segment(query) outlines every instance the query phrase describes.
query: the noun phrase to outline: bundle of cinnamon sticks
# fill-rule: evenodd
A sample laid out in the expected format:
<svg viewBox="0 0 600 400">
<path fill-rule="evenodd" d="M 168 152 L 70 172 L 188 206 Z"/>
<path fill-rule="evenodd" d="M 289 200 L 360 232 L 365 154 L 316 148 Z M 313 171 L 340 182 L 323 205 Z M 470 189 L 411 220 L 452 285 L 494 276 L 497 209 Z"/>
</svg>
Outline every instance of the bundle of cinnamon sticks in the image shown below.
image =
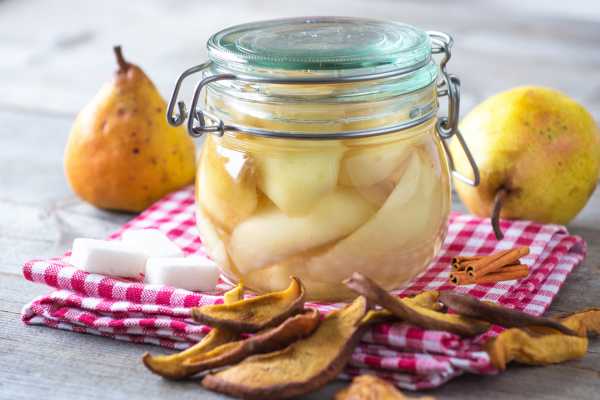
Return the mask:
<svg viewBox="0 0 600 400">
<path fill-rule="evenodd" d="M 509 280 L 518 279 L 525 277 L 529 274 L 528 266 L 521 263 L 519 259 L 529 253 L 529 247 L 517 247 L 519 248 L 509 249 L 485 256 L 460 256 L 452 258 L 452 271 L 449 279 L 450 283 L 457 285 L 463 285 L 485 283 L 492 283 Z"/>
</svg>

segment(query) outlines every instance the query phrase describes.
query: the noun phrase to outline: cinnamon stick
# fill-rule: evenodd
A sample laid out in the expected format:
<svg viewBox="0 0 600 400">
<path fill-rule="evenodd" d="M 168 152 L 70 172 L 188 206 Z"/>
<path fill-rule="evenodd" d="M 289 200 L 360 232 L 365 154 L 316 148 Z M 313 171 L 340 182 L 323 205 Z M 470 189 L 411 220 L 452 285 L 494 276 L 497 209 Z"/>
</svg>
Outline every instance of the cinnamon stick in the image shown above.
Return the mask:
<svg viewBox="0 0 600 400">
<path fill-rule="evenodd" d="M 513 268 L 517 266 L 523 265 L 525 264 L 521 264 L 517 259 L 517 261 L 507 265 L 502 266 L 491 272 L 490 273 L 502 272 L 506 272 L 511 271 L 511 268 Z M 470 278 L 475 279 L 476 277 L 474 271 L 470 268 L 467 272 L 466 267 L 462 270 L 467 273 Z"/>
<path fill-rule="evenodd" d="M 493 283 L 508 280 L 517 279 L 528 276 L 529 271 L 528 266 L 523 264 L 515 264 L 507 266 L 501 268 L 495 272 L 488 274 L 478 278 L 474 278 L 465 271 L 452 271 L 449 277 L 449 282 L 455 285 L 463 285 L 485 283 Z"/>
<path fill-rule="evenodd" d="M 475 283 L 474 282 L 464 271 L 454 271 L 450 274 L 449 278 L 449 282 L 455 285 L 463 285 Z"/>
<path fill-rule="evenodd" d="M 488 283 L 495 283 L 495 282 L 519 279 L 527 276 L 529 272 L 527 265 L 519 265 L 520 268 L 510 271 L 506 272 L 502 271 L 492 273 L 473 279 L 475 284 Z"/>
<path fill-rule="evenodd" d="M 518 248 L 506 250 L 487 256 L 475 261 L 465 262 L 465 271 L 474 279 L 478 279 L 488 274 L 492 273 L 505 266 L 510 265 L 518 261 L 522 257 L 529 254 L 529 247 L 518 247 Z"/>
<path fill-rule="evenodd" d="M 455 271 L 462 271 L 465 269 L 464 262 L 475 261 L 480 259 L 484 256 L 457 256 L 452 258 L 451 262 L 452 268 Z"/>
</svg>

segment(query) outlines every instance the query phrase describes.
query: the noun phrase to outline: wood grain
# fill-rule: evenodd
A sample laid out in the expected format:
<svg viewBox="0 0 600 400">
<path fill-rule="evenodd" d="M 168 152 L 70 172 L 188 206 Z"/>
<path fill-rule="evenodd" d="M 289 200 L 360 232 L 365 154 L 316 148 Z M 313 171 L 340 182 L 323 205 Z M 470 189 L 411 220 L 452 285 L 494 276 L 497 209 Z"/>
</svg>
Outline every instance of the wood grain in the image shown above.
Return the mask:
<svg viewBox="0 0 600 400">
<path fill-rule="evenodd" d="M 585 105 L 600 120 L 600 7 L 595 0 L 572 0 L 568 2 L 474 1 L 313 0 L 172 2 L 135 0 L 124 2 L 114 0 L 101 2 L 5 0 L 0 3 L 0 229 L 0 398 L 91 399 L 224 398 L 202 390 L 196 382 L 172 384 L 146 372 L 138 359 L 144 351 L 162 352 L 158 347 L 127 344 L 103 338 L 22 325 L 18 317 L 22 305 L 50 289 L 22 280 L 19 266 L 28 258 L 53 256 L 66 250 L 75 236 L 104 237 L 132 216 L 101 211 L 78 201 L 69 190 L 62 173 L 62 153 L 73 117 L 108 78 L 115 67 L 110 47 L 120 42 L 127 57 L 143 66 L 165 96 L 169 95 L 175 77 L 186 68 L 205 60 L 204 42 L 212 32 L 235 23 L 293 15 L 356 15 L 399 20 L 426 28 L 449 31 L 457 42 L 448 69 L 462 78 L 462 114 L 487 96 L 516 85 L 541 84 L 561 89 Z M 589 354 L 581 360 L 544 368 L 513 367 L 497 377 L 464 376 L 430 393 L 441 399 L 566 399 L 594 399 L 600 390 L 600 341 L 592 341 Z M 588 258 L 569 278 L 551 308 L 552 314 L 600 304 L 600 192 L 596 192 L 583 212 L 568 228 L 588 241 Z M 328 398 L 344 384 L 337 382 L 307 398 Z"/>
</svg>

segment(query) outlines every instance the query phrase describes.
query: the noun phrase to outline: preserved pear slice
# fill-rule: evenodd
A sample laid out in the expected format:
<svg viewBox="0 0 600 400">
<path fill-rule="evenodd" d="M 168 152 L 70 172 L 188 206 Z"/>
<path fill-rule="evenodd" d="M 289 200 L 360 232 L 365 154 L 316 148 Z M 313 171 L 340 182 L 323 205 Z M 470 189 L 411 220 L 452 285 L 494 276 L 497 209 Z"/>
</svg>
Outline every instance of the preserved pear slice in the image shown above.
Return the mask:
<svg viewBox="0 0 600 400">
<path fill-rule="evenodd" d="M 351 189 L 338 189 L 321 198 L 311 211 L 304 216 L 290 217 L 275 207 L 267 205 L 264 209 L 259 211 L 236 227 L 232 233 L 229 248 L 230 254 L 236 266 L 243 275 L 249 272 L 274 263 L 296 254 L 334 241 L 351 233 L 368 220 L 374 212 L 373 206 Z"/>
<path fill-rule="evenodd" d="M 232 266 L 228 256 L 225 244 L 222 237 L 226 238 L 226 233 L 220 232 L 216 226 L 214 226 L 206 212 L 203 209 L 201 205 L 196 205 L 196 219 L 197 227 L 205 249 L 210 258 L 232 279 L 239 277 L 239 273 Z M 196 186 L 196 193 L 198 190 L 198 186 Z"/>
<path fill-rule="evenodd" d="M 268 147 L 253 154 L 258 168 L 258 186 L 271 200 L 275 205 L 287 215 L 294 216 L 306 214 L 320 201 L 322 197 L 332 191 L 337 184 L 340 161 L 344 148 L 341 143 L 333 142 L 312 150 L 312 146 L 304 145 L 304 148 L 288 148 L 277 151 L 277 147 Z"/>
<path fill-rule="evenodd" d="M 390 176 L 399 168 L 403 161 L 409 157 L 414 148 L 412 145 L 413 140 L 406 139 L 384 144 L 367 147 L 363 149 L 350 150 L 344 157 L 341 163 L 340 176 L 339 180 L 342 185 L 360 187 L 371 186 L 379 183 Z"/>
<path fill-rule="evenodd" d="M 219 146 L 211 134 L 205 140 L 197 178 L 198 198 L 205 209 L 219 225 L 230 231 L 241 221 L 253 213 L 257 206 L 257 195 L 253 161 L 247 154 L 227 148 Z"/>
<path fill-rule="evenodd" d="M 430 240 L 432 229 L 436 229 L 431 223 L 432 203 L 438 204 L 431 199 L 436 183 L 435 173 L 432 167 L 423 160 L 419 153 L 415 152 L 411 157 L 405 172 L 394 190 L 377 213 L 366 223 L 346 238 L 335 244 L 331 250 L 308 261 L 309 276 L 316 277 L 323 281 L 336 283 L 348 277 L 351 270 L 374 277 L 381 285 L 386 273 L 380 269 L 394 267 L 393 275 L 395 280 L 404 280 L 412 278 L 422 265 L 414 266 L 404 264 L 401 255 L 406 252 L 411 253 L 412 249 L 423 245 L 423 241 Z"/>
</svg>

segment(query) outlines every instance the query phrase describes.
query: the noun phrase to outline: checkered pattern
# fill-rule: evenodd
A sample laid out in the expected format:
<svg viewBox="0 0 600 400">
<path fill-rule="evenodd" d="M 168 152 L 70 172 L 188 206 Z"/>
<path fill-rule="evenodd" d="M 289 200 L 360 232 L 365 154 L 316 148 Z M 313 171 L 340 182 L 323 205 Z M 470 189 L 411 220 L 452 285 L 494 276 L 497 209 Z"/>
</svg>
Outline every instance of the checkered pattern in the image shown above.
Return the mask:
<svg viewBox="0 0 600 400">
<path fill-rule="evenodd" d="M 502 221 L 505 238 L 501 241 L 495 240 L 488 221 L 467 215 L 453 214 L 450 220 L 449 231 L 442 251 L 426 270 L 407 285 L 395 292 L 400 297 L 431 289 L 452 290 L 495 302 L 536 315 L 543 314 L 570 272 L 585 257 L 585 243 L 581 238 L 569 235 L 563 226 L 543 225 L 522 221 Z M 201 339 L 210 328 L 194 323 L 190 317 L 191 307 L 222 302 L 222 294 L 229 286 L 221 281 L 215 293 L 198 293 L 162 286 L 156 286 L 83 272 L 70 266 L 67 255 L 48 260 L 33 260 L 24 264 L 23 273 L 26 279 L 59 289 L 27 303 L 22 312 L 22 320 L 28 324 L 42 325 L 83 333 L 89 333 L 139 343 L 148 343 L 175 349 L 184 349 Z M 346 378 L 365 372 L 374 373 L 392 381 L 402 388 L 419 389 L 435 387 L 465 372 L 484 374 L 496 373 L 481 345 L 486 338 L 498 332 L 498 328 L 474 339 L 463 339 L 448 332 L 428 331 L 402 323 L 376 325 L 366 333 L 342 376 Z M 531 273 L 526 279 L 491 284 L 454 287 L 447 284 L 452 256 L 484 254 L 516 246 L 529 246 L 531 251 L 522 261 L 530 266 Z M 188 254 L 203 252 L 195 227 L 193 188 L 187 188 L 167 196 L 111 235 L 110 239 L 118 239 L 123 231 L 130 229 L 157 228 L 164 232 Z M 342 306 L 336 304 L 311 303 L 325 313 Z"/>
</svg>

